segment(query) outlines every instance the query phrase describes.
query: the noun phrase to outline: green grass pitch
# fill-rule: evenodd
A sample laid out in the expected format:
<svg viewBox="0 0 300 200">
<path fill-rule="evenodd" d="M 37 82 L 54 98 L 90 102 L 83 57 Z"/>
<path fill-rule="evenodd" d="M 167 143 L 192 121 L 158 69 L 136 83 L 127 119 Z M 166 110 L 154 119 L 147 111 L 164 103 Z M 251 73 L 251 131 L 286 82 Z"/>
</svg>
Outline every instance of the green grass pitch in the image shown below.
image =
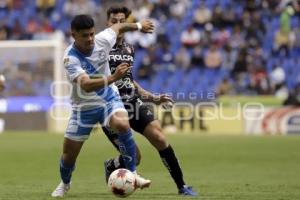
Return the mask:
<svg viewBox="0 0 300 200">
<path fill-rule="evenodd" d="M 199 134 L 181 135 L 167 135 L 174 148 L 182 166 L 186 182 L 194 187 L 201 195 L 197 198 L 190 199 L 215 200 L 295 200 L 300 199 L 300 136 L 206 136 Z M 43 133 L 23 133 L 7 132 L 0 135 L 0 200 L 42 200 L 51 199 L 50 194 L 59 182 L 58 162 L 62 146 L 63 135 Z M 116 199 L 108 190 L 104 181 L 103 160 L 118 154 L 102 134 L 93 134 L 84 146 L 78 160 L 76 169 L 73 175 L 72 187 L 65 199 L 76 200 L 87 200 Z M 128 199 L 183 199 L 187 197 L 177 196 L 177 190 L 168 173 L 161 162 L 157 153 L 145 139 L 136 134 L 135 138 L 141 148 L 143 156 L 139 171 L 144 176 L 153 180 L 150 189 L 138 190 Z"/>
</svg>

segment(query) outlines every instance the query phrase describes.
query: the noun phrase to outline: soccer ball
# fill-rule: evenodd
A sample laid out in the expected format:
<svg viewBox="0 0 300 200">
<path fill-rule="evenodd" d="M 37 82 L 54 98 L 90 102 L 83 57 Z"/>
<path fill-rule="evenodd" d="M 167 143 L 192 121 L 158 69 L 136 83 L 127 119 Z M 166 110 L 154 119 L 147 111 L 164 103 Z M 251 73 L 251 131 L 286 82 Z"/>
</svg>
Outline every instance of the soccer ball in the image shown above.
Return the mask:
<svg viewBox="0 0 300 200">
<path fill-rule="evenodd" d="M 134 174 L 130 171 L 126 169 L 122 168 L 120 169 L 118 169 L 112 172 L 108 180 L 108 186 L 112 193 L 118 197 L 126 197 L 132 194 L 135 190 L 136 189 L 135 178 Z"/>
</svg>

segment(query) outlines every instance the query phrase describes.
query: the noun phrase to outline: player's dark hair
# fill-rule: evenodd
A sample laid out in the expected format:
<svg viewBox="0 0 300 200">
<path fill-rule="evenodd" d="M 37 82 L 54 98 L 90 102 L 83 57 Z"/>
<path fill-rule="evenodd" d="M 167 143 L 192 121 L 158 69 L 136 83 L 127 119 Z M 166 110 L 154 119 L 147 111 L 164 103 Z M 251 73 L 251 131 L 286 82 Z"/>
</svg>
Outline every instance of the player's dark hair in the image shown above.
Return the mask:
<svg viewBox="0 0 300 200">
<path fill-rule="evenodd" d="M 94 27 L 94 21 L 90 15 L 77 15 L 72 19 L 71 24 L 71 30 L 79 31 L 85 29 L 89 29 Z"/>
<path fill-rule="evenodd" d="M 131 13 L 131 9 L 130 11 L 127 7 L 123 6 L 121 7 L 117 6 L 114 6 L 110 7 L 107 11 L 107 18 L 108 20 L 111 14 L 123 13 L 125 14 L 125 18 L 127 19 Z"/>
</svg>

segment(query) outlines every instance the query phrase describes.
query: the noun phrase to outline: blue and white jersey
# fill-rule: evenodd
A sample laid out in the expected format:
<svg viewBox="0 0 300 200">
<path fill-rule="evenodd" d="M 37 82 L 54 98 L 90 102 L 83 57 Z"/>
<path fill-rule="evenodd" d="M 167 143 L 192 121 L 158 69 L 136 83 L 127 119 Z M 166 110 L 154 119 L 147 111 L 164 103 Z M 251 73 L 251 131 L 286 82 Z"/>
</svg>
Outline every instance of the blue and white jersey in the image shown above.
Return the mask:
<svg viewBox="0 0 300 200">
<path fill-rule="evenodd" d="M 74 44 L 70 45 L 65 51 L 64 58 L 64 66 L 67 72 L 67 76 L 69 80 L 72 85 L 72 93 L 71 97 L 72 105 L 73 110 L 88 110 L 93 109 L 97 107 L 103 106 L 103 103 L 107 103 L 115 97 L 119 97 L 118 88 L 113 84 L 110 85 L 93 92 L 86 92 L 76 83 L 74 81 L 79 75 L 83 73 L 87 73 L 91 78 L 96 77 L 108 76 L 111 74 L 108 61 L 109 59 L 109 53 L 116 41 L 116 33 L 112 29 L 108 28 L 95 35 L 95 41 L 93 52 L 89 55 L 84 55 L 75 48 Z"/>
</svg>

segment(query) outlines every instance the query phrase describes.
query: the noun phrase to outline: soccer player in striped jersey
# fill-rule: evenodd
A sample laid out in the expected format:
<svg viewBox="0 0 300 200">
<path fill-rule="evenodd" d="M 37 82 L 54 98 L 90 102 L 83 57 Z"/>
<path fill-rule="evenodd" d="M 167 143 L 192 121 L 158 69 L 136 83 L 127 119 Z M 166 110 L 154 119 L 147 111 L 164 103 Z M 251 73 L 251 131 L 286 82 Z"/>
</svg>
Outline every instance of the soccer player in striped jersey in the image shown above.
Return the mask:
<svg viewBox="0 0 300 200">
<path fill-rule="evenodd" d="M 71 97 L 72 105 L 72 112 L 65 135 L 63 147 L 63 152 L 60 162 L 60 172 L 61 182 L 53 192 L 51 197 L 63 197 L 70 188 L 72 173 L 75 168 L 75 163 L 84 142 L 89 136 L 94 124 L 99 123 L 103 126 L 113 129 L 118 135 L 118 147 L 122 155 L 124 166 L 135 174 L 137 187 L 141 188 L 148 187 L 151 181 L 140 176 L 136 173 L 136 165 L 135 161 L 136 155 L 136 147 L 131 131 L 128 120 L 128 114 L 120 98 L 117 88 L 114 83 L 125 75 L 131 67 L 126 63 L 120 63 L 116 69 L 115 73 L 111 75 L 108 62 L 110 49 L 115 45 L 118 35 L 128 31 L 134 31 L 139 29 L 146 33 L 151 33 L 154 27 L 152 22 L 145 20 L 138 23 L 130 23 L 116 24 L 106 29 L 95 35 L 94 20 L 88 15 L 79 15 L 74 17 L 71 23 L 71 31 L 75 42 L 66 49 L 64 57 L 64 66 L 67 72 L 67 76 L 72 86 L 72 93 Z"/>
</svg>

